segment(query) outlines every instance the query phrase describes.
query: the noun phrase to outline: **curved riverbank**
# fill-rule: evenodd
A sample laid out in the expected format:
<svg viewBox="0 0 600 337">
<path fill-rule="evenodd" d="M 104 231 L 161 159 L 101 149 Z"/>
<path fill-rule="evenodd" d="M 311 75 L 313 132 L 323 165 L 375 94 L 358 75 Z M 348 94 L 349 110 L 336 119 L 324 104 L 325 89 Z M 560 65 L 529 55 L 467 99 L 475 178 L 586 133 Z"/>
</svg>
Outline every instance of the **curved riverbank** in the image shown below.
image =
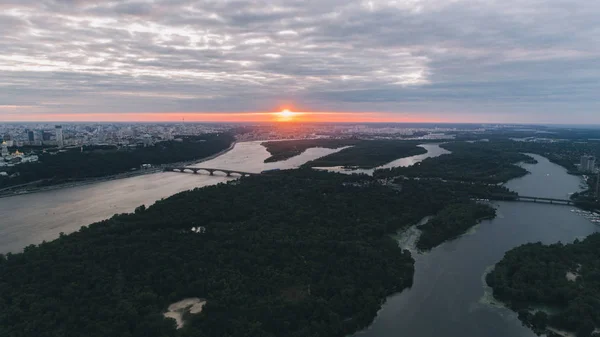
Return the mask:
<svg viewBox="0 0 600 337">
<path fill-rule="evenodd" d="M 419 147 L 423 148 L 428 152 L 422 154 L 396 159 L 390 162 L 372 169 L 352 169 L 341 166 L 327 167 L 312 167 L 315 169 L 347 174 L 362 174 L 373 175 L 373 172 L 378 169 L 385 169 L 397 167 L 404 167 L 411 166 L 424 160 L 424 159 L 437 157 L 442 155 L 451 153 L 451 152 L 440 147 L 441 144 L 426 143 L 418 145 Z"/>
<path fill-rule="evenodd" d="M 572 211 L 570 206 L 507 202 L 493 202 L 497 209 L 497 217 L 492 220 L 485 220 L 472 231 L 422 254 L 411 249 L 415 261 L 414 285 L 409 289 L 389 297 L 372 325 L 354 336 L 367 337 L 393 337 L 400 333 L 413 337 L 427 337 L 441 335 L 472 337 L 536 337 L 535 333 L 522 325 L 513 311 L 502 306 L 491 305 L 481 278 L 488 268 L 501 260 L 507 251 L 524 243 L 540 241 L 544 243 L 569 242 L 596 232 L 600 228 Z M 573 192 L 580 190 L 580 180 L 568 174 L 565 169 L 550 162 L 545 158 L 534 155 L 539 164 L 522 164 L 531 174 L 509 181 L 505 186 L 524 195 L 543 196 L 562 198 Z M 411 240 L 399 241 L 401 247 L 410 249 L 410 242 L 414 241 L 415 233 L 409 231 Z"/>
<path fill-rule="evenodd" d="M 0 213 L 2 217 L 0 224 L 0 253 L 20 251 L 27 245 L 55 239 L 61 232 L 68 233 L 79 230 L 81 226 L 107 219 L 116 214 L 133 212 L 135 208 L 143 204 L 149 206 L 159 200 L 187 190 L 213 185 L 235 179 L 222 175 L 186 174 L 167 172 L 158 172 L 125 178 L 66 187 L 50 190 L 44 190 L 29 194 L 13 195 L 0 199 Z M 212 167 L 259 173 L 263 170 L 278 168 L 282 169 L 298 167 L 308 161 L 337 151 L 328 149 L 310 149 L 300 155 L 281 162 L 265 164 L 263 161 L 271 155 L 258 142 L 239 142 L 230 150 L 216 157 L 192 164 Z"/>
<path fill-rule="evenodd" d="M 24 187 L 15 190 L 11 187 L 0 189 L 0 198 L 4 198 L 14 196 L 41 192 L 58 190 L 68 188 L 98 183 L 115 180 L 128 178 L 151 174 L 162 172 L 166 166 L 171 166 L 175 165 L 180 166 L 186 166 L 200 163 L 214 159 L 232 150 L 235 146 L 237 142 L 233 141 L 228 148 L 205 158 L 189 161 L 165 164 L 155 167 L 147 169 L 144 169 L 107 176 L 62 183 L 53 185 L 30 188 Z"/>
</svg>

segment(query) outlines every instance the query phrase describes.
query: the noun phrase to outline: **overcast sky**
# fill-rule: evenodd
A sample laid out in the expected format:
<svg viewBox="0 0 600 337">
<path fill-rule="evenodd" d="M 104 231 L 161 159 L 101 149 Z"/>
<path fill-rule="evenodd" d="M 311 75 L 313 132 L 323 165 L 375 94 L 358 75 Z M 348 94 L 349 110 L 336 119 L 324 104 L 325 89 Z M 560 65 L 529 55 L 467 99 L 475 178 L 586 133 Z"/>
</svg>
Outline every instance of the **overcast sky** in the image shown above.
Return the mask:
<svg viewBox="0 0 600 337">
<path fill-rule="evenodd" d="M 121 115 L 149 113 L 274 111 L 283 107 L 304 111 L 367 112 L 415 120 L 572 123 L 600 123 L 600 0 L 369 0 L 282 0 L 260 1 L 212 0 L 201 1 L 179 0 L 111 1 L 77 0 L 0 0 L 0 120 L 31 119 L 60 115 L 62 119 L 89 113 Z"/>
</svg>

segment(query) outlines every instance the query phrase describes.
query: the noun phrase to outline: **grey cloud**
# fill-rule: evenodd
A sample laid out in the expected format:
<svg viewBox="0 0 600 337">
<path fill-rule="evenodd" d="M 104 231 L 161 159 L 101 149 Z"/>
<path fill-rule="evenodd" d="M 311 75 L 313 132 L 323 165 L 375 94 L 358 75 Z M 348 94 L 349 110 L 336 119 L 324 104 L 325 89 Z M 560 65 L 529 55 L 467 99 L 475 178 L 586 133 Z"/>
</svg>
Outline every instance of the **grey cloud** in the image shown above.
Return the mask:
<svg viewBox="0 0 600 337">
<path fill-rule="evenodd" d="M 282 98 L 316 109 L 386 111 L 443 111 L 460 104 L 473 113 L 498 112 L 490 106 L 496 104 L 512 111 L 532 111 L 532 104 L 538 104 L 541 110 L 552 110 L 554 106 L 569 103 L 583 114 L 600 108 L 596 95 L 600 81 L 600 46 L 595 42 L 600 29 L 600 3 L 582 0 L 497 0 L 482 2 L 471 0 L 419 0 L 410 2 L 318 0 L 239 1 L 235 0 L 172 0 L 136 1 L 48 0 L 39 2 L 6 0 L 1 3 L 0 28 L 4 33 L 0 39 L 0 104 L 42 105 L 46 102 L 73 100 L 76 104 L 60 106 L 63 112 L 81 112 L 82 106 L 90 111 L 113 112 L 172 110 L 248 111 L 274 108 Z M 47 105 L 48 112 L 56 112 L 56 105 Z"/>
</svg>

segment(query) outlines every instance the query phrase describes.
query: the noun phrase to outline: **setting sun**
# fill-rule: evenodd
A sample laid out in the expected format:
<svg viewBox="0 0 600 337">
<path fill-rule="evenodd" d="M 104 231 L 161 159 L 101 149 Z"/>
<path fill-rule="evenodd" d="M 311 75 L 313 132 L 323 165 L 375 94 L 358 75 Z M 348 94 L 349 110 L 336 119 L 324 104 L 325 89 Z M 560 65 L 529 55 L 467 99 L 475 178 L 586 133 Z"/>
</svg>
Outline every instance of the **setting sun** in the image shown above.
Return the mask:
<svg viewBox="0 0 600 337">
<path fill-rule="evenodd" d="M 297 113 L 294 112 L 288 109 L 283 109 L 283 110 L 277 113 L 278 119 L 280 121 L 290 121 L 294 120 L 297 114 Z"/>
<path fill-rule="evenodd" d="M 281 111 L 280 114 L 283 117 L 291 117 L 295 114 L 293 112 L 288 109 L 285 109 Z"/>
</svg>

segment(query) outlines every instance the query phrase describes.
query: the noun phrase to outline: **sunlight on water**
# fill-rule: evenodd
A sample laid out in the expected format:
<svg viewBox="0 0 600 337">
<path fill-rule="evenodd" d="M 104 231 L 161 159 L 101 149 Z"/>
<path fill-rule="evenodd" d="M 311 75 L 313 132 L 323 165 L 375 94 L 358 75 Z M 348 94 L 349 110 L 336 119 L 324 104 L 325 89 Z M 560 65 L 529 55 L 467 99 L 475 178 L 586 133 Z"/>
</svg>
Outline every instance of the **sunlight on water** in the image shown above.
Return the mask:
<svg viewBox="0 0 600 337">
<path fill-rule="evenodd" d="M 138 206 L 144 204 L 148 206 L 158 200 L 186 190 L 216 184 L 237 178 L 227 177 L 219 172 L 212 176 L 205 174 L 189 174 L 170 172 L 163 172 L 91 184 L 0 199 L 0 213 L 2 217 L 0 224 L 0 253 L 20 250 L 26 245 L 55 239 L 62 232 L 68 233 L 78 230 L 82 226 L 109 218 L 115 213 L 130 213 Z M 192 166 L 200 167 L 230 169 L 248 172 L 259 173 L 263 170 L 276 168 L 285 169 L 298 167 L 308 161 L 342 150 L 336 149 L 312 148 L 297 156 L 277 163 L 263 163 L 271 154 L 261 145 L 262 141 L 237 143 L 232 150 L 218 157 Z"/>
</svg>

